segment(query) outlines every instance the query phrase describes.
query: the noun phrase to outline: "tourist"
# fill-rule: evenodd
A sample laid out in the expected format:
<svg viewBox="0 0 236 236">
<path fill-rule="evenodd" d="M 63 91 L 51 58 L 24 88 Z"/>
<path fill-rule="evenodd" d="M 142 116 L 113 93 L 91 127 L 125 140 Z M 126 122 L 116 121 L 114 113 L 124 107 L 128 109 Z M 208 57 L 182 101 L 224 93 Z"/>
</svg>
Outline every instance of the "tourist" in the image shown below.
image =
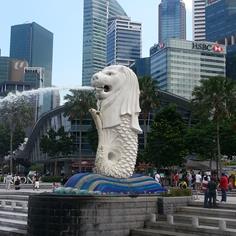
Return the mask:
<svg viewBox="0 0 236 236">
<path fill-rule="evenodd" d="M 161 177 L 159 173 L 156 173 L 155 175 L 155 179 L 157 183 L 160 183 Z"/>
<path fill-rule="evenodd" d="M 228 187 L 228 179 L 227 177 L 223 172 L 220 179 L 220 186 L 219 186 L 221 190 L 222 194 L 222 198 L 221 201 L 222 203 L 226 202 L 227 198 L 226 191 L 227 193 Z"/>
<path fill-rule="evenodd" d="M 205 208 L 208 207 L 209 196 L 208 183 L 209 182 L 207 176 L 204 176 L 202 183 L 202 190 L 204 194 L 204 206 Z"/>
<path fill-rule="evenodd" d="M 6 177 L 6 190 L 10 190 L 12 178 L 12 176 L 9 172 Z"/>
<path fill-rule="evenodd" d="M 208 183 L 208 189 L 209 203 L 209 207 L 216 207 L 216 198 L 217 182 L 216 184 L 215 178 L 211 178 L 211 179 Z"/>
<path fill-rule="evenodd" d="M 198 172 L 198 175 L 197 173 L 195 179 L 196 177 L 195 185 L 196 183 L 196 191 L 197 199 L 199 199 L 198 194 L 200 191 L 201 187 L 202 177 L 200 172 Z"/>
<path fill-rule="evenodd" d="M 176 172 L 173 178 L 174 186 L 177 187 L 179 182 L 179 176 L 178 172 Z"/>
<path fill-rule="evenodd" d="M 39 190 L 39 176 L 37 175 L 36 174 L 33 178 L 33 190 L 36 190 L 34 189 Z"/>
<path fill-rule="evenodd" d="M 35 189 L 38 190 L 39 190 L 39 177 L 40 176 L 36 175 L 35 180 Z"/>
<path fill-rule="evenodd" d="M 17 175 L 15 178 L 14 184 L 15 188 L 15 190 L 19 190 L 20 188 L 20 176 Z"/>
</svg>

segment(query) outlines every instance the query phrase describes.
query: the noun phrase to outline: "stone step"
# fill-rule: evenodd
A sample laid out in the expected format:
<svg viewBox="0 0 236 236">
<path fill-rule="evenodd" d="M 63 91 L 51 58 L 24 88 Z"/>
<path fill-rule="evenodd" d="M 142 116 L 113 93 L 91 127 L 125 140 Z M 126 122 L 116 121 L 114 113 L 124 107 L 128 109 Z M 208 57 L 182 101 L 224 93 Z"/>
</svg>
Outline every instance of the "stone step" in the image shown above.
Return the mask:
<svg viewBox="0 0 236 236">
<path fill-rule="evenodd" d="M 224 209 L 233 209 L 231 210 L 235 209 L 236 211 L 236 204 L 230 203 L 222 203 L 218 201 L 216 204 L 217 204 L 217 208 Z M 203 202 L 195 201 L 193 201 L 189 203 L 188 206 L 199 207 L 203 208 L 201 207 L 203 207 Z"/>
<path fill-rule="evenodd" d="M 174 222 L 179 223 L 187 223 L 191 225 L 192 223 L 192 218 L 194 217 L 198 217 L 199 221 L 199 225 L 211 226 L 218 227 L 219 225 L 219 220 L 224 220 L 226 223 L 227 228 L 236 229 L 236 219 L 228 218 L 206 217 L 208 216 L 191 215 L 189 214 L 186 215 L 185 213 L 180 214 L 176 213 L 178 214 L 173 214 L 174 220 Z"/>
<path fill-rule="evenodd" d="M 222 217 L 226 218 L 230 218 L 235 219 L 236 217 L 236 210 L 234 209 L 229 209 L 211 208 L 203 208 L 197 207 L 187 206 L 185 207 L 178 207 L 177 212 L 180 213 L 196 215 L 207 216 Z"/>
<path fill-rule="evenodd" d="M 15 212 L 11 211 L 8 211 L 0 210 L 0 218 L 8 219 L 12 219 L 17 220 L 27 221 L 27 215 L 29 214 L 20 212 L 13 211 Z"/>
<path fill-rule="evenodd" d="M 27 235 L 27 230 L 18 229 L 13 227 L 0 226 L 0 235 L 3 236 L 20 236 Z"/>
<path fill-rule="evenodd" d="M 20 194 L 15 195 L 11 194 L 6 194 L 8 195 L 0 195 L 0 200 L 3 199 L 15 200 L 28 201 L 29 195 L 18 195 Z"/>
<path fill-rule="evenodd" d="M 158 221 L 154 223 L 152 222 L 147 222 L 145 226 L 149 229 L 155 230 L 154 229 L 158 231 L 161 230 L 173 232 L 189 234 L 194 234 L 204 236 L 235 236 L 236 234 L 236 230 L 234 229 L 226 229 L 225 231 L 219 230 L 219 228 L 218 227 L 206 226 L 200 225 L 200 226 L 196 228 L 194 227 L 190 224 L 175 223 L 170 225 L 165 221 Z"/>
<path fill-rule="evenodd" d="M 16 228 L 16 229 L 27 230 L 27 221 L 23 220 L 8 219 L 0 217 L 0 226 Z"/>
<path fill-rule="evenodd" d="M 15 212 L 24 213 L 28 213 L 28 208 L 26 207 L 27 208 L 23 208 L 18 206 L 14 207 L 10 206 L 1 207 L 0 205 L 0 210 L 3 211 Z"/>
<path fill-rule="evenodd" d="M 40 189 L 52 189 L 52 185 L 54 184 L 50 183 L 40 183 Z M 33 189 L 33 184 L 21 184 L 20 186 L 20 190 L 16 190 L 16 191 L 20 191 L 24 189 Z M 6 187 L 5 188 L 5 183 L 0 183 L 0 189 L 5 189 Z M 14 189 L 14 185 L 12 184 L 11 183 L 11 187 L 12 191 Z"/>
<path fill-rule="evenodd" d="M 181 233 L 169 231 L 163 230 L 147 229 L 147 228 L 145 229 L 136 229 L 131 231 L 131 236 L 197 236 L 197 234 L 188 234 L 180 232 Z"/>
</svg>

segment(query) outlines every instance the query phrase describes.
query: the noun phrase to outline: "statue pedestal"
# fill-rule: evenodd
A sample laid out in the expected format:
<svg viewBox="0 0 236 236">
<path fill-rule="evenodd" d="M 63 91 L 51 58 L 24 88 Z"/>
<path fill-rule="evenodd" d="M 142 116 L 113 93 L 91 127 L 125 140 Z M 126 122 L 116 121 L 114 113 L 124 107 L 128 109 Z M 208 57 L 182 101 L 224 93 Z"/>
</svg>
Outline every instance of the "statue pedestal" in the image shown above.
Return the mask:
<svg viewBox="0 0 236 236">
<path fill-rule="evenodd" d="M 158 193 L 165 192 L 165 189 L 150 176 L 145 176 L 140 174 L 136 174 L 129 178 L 120 178 L 122 179 L 117 178 L 107 177 L 102 175 L 90 173 L 81 173 L 72 176 L 65 185 L 65 188 L 75 188 L 80 190 L 80 191 L 104 193 L 109 193 L 132 194 L 139 194 Z M 63 193 L 63 189 L 59 189 L 57 193 Z"/>
<path fill-rule="evenodd" d="M 29 196 L 28 213 L 28 235 L 33 236 L 43 236 L 58 235 L 69 236 L 73 235 L 88 236 L 109 236 L 114 235 L 125 236 L 129 236 L 132 229 L 144 227 L 144 222 L 149 219 L 151 214 L 157 214 L 157 201 L 158 195 L 150 195 L 134 197 L 126 196 L 97 196 L 61 195 L 53 193 L 50 194 L 46 194 L 37 194 Z"/>
</svg>

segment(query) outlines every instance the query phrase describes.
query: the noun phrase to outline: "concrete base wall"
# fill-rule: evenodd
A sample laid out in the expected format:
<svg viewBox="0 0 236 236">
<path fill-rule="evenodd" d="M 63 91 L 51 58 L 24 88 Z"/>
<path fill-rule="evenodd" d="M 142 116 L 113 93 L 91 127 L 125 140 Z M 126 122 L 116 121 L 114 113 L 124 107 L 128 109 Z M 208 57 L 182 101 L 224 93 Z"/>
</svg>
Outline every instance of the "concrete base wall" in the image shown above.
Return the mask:
<svg viewBox="0 0 236 236">
<path fill-rule="evenodd" d="M 158 214 L 162 215 L 173 214 L 175 211 L 176 213 L 177 208 L 181 206 L 187 206 L 191 201 L 192 203 L 192 196 L 185 196 L 183 197 L 158 197 Z"/>
<path fill-rule="evenodd" d="M 144 222 L 149 219 L 150 215 L 154 213 L 157 214 L 157 200 L 158 196 L 108 196 L 83 196 L 44 194 L 36 195 L 30 196 L 28 207 L 28 235 L 33 236 L 48 236 L 46 235 L 68 236 L 129 236 L 131 228 L 132 229 L 144 227 Z"/>
</svg>

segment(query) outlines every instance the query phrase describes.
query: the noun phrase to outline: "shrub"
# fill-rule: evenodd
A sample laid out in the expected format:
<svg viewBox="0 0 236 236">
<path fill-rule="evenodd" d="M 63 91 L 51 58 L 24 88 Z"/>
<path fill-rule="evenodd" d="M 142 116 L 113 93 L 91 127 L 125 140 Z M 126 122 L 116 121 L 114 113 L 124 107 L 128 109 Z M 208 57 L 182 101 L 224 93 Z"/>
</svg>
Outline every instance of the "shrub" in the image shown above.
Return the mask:
<svg viewBox="0 0 236 236">
<path fill-rule="evenodd" d="M 178 188 L 170 188 L 168 192 L 164 193 L 163 196 L 170 197 L 185 196 L 191 196 L 192 194 L 192 190 L 188 188 L 184 189 Z"/>
<path fill-rule="evenodd" d="M 63 177 L 59 176 L 43 176 L 41 179 L 42 182 L 47 182 L 51 183 L 56 182 L 61 182 L 61 178 Z"/>
</svg>

